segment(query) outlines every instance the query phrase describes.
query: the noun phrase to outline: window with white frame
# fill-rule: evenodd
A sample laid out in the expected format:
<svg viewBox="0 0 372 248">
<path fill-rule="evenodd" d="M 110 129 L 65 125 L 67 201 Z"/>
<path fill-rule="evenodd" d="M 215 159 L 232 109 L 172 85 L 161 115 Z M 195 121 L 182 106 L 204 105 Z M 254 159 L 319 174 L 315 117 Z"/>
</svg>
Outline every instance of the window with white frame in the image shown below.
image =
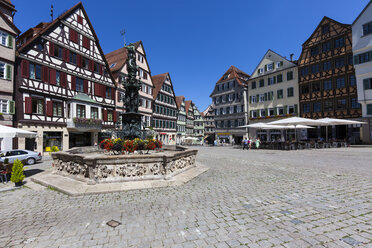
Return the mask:
<svg viewBox="0 0 372 248">
<path fill-rule="evenodd" d="M 282 66 L 282 62 L 277 62 L 276 65 L 277 68 L 280 68 Z"/>
<path fill-rule="evenodd" d="M 275 115 L 274 108 L 270 108 L 269 111 L 269 116 L 274 116 Z"/>
<path fill-rule="evenodd" d="M 2 45 L 6 46 L 7 44 L 7 42 L 8 34 L 2 31 L 0 31 L 0 41 L 1 45 Z"/>
<path fill-rule="evenodd" d="M 295 112 L 294 105 L 289 105 L 288 108 L 288 114 L 293 114 Z"/>
<path fill-rule="evenodd" d="M 5 77 L 5 73 L 6 75 L 5 70 L 5 63 L 0 62 L 0 79 L 4 79 Z"/>
<path fill-rule="evenodd" d="M 268 85 L 273 85 L 274 83 L 274 79 L 271 77 L 269 77 L 268 80 Z"/>
<path fill-rule="evenodd" d="M 259 98 L 259 102 L 264 102 L 265 100 L 265 95 L 264 94 L 260 94 Z"/>
<path fill-rule="evenodd" d="M 258 73 L 261 74 L 263 73 L 264 69 L 263 68 L 259 68 Z"/>
<path fill-rule="evenodd" d="M 261 109 L 260 112 L 260 117 L 262 117 L 266 116 L 266 112 L 265 109 Z"/>
<path fill-rule="evenodd" d="M 267 65 L 267 71 L 270 71 L 274 69 L 273 66 L 273 64 L 271 63 Z"/>
<path fill-rule="evenodd" d="M 256 95 L 253 95 L 251 99 L 253 99 L 251 101 L 252 103 L 256 103 L 257 102 L 257 98 Z"/>
<path fill-rule="evenodd" d="M 144 59 L 144 57 L 140 54 L 138 54 L 138 61 L 142 63 L 143 63 Z"/>
<path fill-rule="evenodd" d="M 284 107 L 278 107 L 277 110 L 277 114 L 279 115 L 283 115 L 284 113 Z"/>
<path fill-rule="evenodd" d="M 257 118 L 257 111 L 255 110 L 253 111 L 252 112 L 252 116 L 250 117 Z"/>
<path fill-rule="evenodd" d="M 8 100 L 0 99 L 0 109 L 1 113 L 8 113 Z"/>
</svg>

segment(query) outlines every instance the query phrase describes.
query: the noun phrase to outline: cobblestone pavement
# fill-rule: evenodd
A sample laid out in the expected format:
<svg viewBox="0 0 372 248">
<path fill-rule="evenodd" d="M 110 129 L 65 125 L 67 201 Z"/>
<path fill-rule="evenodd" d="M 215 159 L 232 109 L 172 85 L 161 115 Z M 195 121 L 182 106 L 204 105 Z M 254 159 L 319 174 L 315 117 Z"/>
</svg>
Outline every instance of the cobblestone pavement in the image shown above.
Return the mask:
<svg viewBox="0 0 372 248">
<path fill-rule="evenodd" d="M 142 190 L 72 198 L 52 190 L 41 187 L 37 190 L 28 188 L 0 193 L 0 246 L 11 247 L 234 247 L 242 246 L 259 247 L 372 247 L 372 148 L 344 148 L 319 150 L 285 151 L 254 150 L 246 151 L 225 147 L 200 147 L 198 161 L 210 167 L 208 171 L 181 187 Z M 113 219 L 122 223 L 116 228 L 109 227 L 105 223 Z"/>
</svg>

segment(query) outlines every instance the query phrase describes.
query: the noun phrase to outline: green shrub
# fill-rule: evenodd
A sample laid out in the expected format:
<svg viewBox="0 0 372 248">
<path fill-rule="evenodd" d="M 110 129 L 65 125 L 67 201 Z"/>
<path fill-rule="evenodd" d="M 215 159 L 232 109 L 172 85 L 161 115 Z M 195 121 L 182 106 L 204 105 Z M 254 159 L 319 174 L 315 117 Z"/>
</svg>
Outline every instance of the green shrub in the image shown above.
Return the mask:
<svg viewBox="0 0 372 248">
<path fill-rule="evenodd" d="M 4 159 L 4 164 L 8 164 L 9 163 L 9 159 L 7 158 Z"/>
<path fill-rule="evenodd" d="M 23 172 L 24 171 L 22 162 L 18 159 L 16 159 L 13 164 L 11 176 L 11 178 L 10 180 L 15 183 L 22 182 L 24 180 L 25 176 Z"/>
</svg>

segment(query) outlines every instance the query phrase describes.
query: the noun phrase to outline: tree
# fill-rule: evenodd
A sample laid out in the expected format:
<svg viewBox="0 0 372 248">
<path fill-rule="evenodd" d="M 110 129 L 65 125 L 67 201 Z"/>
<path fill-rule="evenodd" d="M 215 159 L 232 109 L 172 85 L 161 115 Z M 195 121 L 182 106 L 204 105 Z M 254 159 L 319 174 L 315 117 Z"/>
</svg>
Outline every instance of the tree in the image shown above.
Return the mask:
<svg viewBox="0 0 372 248">
<path fill-rule="evenodd" d="M 10 179 L 12 182 L 17 183 L 22 182 L 24 180 L 25 176 L 23 172 L 24 171 L 22 162 L 18 159 L 16 159 L 13 164 L 11 176 L 11 179 Z"/>
</svg>

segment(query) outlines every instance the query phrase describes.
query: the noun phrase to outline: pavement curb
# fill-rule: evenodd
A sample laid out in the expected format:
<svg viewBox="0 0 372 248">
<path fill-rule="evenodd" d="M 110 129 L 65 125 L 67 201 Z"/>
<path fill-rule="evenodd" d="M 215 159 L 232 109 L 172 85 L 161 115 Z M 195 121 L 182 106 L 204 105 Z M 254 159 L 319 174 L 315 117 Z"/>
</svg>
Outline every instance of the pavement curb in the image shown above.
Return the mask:
<svg viewBox="0 0 372 248">
<path fill-rule="evenodd" d="M 179 174 L 168 180 L 154 180 L 138 181 L 128 182 L 108 183 L 104 183 L 92 185 L 89 185 L 85 182 L 83 182 L 59 175 L 54 174 L 50 171 L 43 172 L 32 177 L 31 181 L 46 187 L 49 187 L 67 195 L 74 197 L 97 194 L 120 192 L 134 190 L 156 188 L 180 186 L 186 183 L 205 172 L 210 168 L 197 162 L 197 166 L 189 169 Z"/>
</svg>

